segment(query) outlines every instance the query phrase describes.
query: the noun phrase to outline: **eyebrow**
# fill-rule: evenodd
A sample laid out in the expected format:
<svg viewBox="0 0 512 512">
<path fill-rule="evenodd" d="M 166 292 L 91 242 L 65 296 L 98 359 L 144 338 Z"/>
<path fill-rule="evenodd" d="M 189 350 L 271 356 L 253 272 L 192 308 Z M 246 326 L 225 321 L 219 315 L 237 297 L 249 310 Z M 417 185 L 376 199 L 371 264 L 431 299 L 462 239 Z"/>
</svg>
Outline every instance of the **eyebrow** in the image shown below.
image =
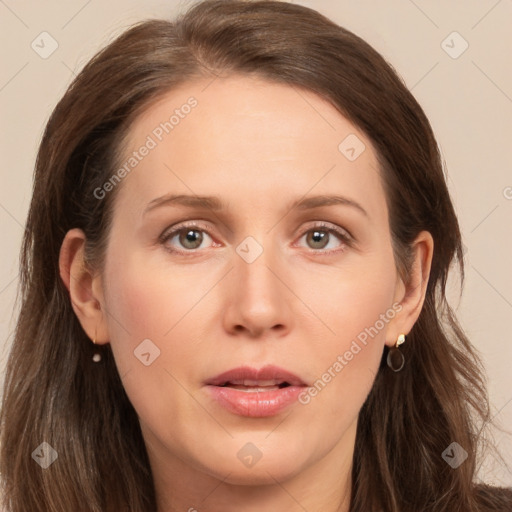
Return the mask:
<svg viewBox="0 0 512 512">
<path fill-rule="evenodd" d="M 148 204 L 143 213 L 144 215 L 157 208 L 163 206 L 183 206 L 191 208 L 200 208 L 218 211 L 225 209 L 225 205 L 218 197 L 212 196 L 203 196 L 179 194 L 177 195 L 169 194 L 154 199 Z M 308 197 L 303 199 L 301 198 L 294 201 L 288 206 L 289 210 L 296 208 L 302 211 L 312 209 L 328 206 L 339 205 L 349 206 L 354 208 L 365 216 L 369 217 L 368 213 L 360 204 L 353 200 L 339 195 L 318 195 Z"/>
</svg>

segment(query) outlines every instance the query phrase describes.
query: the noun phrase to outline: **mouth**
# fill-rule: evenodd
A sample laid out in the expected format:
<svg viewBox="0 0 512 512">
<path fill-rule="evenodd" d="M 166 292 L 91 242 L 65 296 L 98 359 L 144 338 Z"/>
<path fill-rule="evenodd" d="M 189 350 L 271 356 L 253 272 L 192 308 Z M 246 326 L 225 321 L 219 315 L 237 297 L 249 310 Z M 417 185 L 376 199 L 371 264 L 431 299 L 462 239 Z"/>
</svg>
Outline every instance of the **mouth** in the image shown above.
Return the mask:
<svg viewBox="0 0 512 512">
<path fill-rule="evenodd" d="M 207 390 L 216 403 L 233 414 L 249 417 L 264 417 L 276 415 L 296 402 L 299 394 L 307 387 L 306 383 L 296 375 L 278 367 L 269 365 L 259 369 L 248 367 L 239 367 L 220 374 L 205 382 Z"/>
<path fill-rule="evenodd" d="M 243 366 L 231 369 L 205 381 L 205 385 L 211 385 L 223 387 L 239 387 L 245 390 L 252 388 L 281 388 L 289 386 L 305 386 L 307 385 L 301 378 L 289 371 L 274 365 L 267 365 L 259 369 L 254 368 L 247 366 Z"/>
</svg>

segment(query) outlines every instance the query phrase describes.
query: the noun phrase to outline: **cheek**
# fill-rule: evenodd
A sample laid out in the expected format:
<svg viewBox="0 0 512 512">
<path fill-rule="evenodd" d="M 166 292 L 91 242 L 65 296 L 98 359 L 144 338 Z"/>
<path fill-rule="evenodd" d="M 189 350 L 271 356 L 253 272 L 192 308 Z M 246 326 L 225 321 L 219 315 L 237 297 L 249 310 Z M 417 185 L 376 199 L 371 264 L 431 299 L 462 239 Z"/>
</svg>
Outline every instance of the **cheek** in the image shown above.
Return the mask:
<svg viewBox="0 0 512 512">
<path fill-rule="evenodd" d="M 329 341 L 327 345 L 335 349 L 341 349 L 356 338 L 364 345 L 365 341 L 376 340 L 381 340 L 385 336 L 387 324 L 396 314 L 394 310 L 388 311 L 392 306 L 395 289 L 395 275 L 392 258 L 388 258 L 386 253 L 372 258 L 361 259 L 350 263 L 342 268 L 328 269 L 315 276 L 315 289 L 303 287 L 301 292 L 313 310 L 318 312 L 318 316 L 329 330 L 326 334 Z M 325 336 L 320 342 L 325 346 Z"/>
<path fill-rule="evenodd" d="M 324 277 L 318 280 L 317 292 L 308 296 L 311 309 L 315 311 L 329 330 L 324 329 L 324 336 L 316 336 L 314 360 L 315 374 L 310 375 L 314 384 L 307 393 L 303 394 L 301 401 L 304 405 L 312 404 L 312 410 L 331 415 L 336 423 L 353 420 L 357 414 L 371 388 L 379 367 L 389 324 L 396 316 L 401 308 L 398 304 L 393 304 L 395 276 L 392 259 L 380 258 L 375 260 L 374 264 L 347 272 L 338 272 L 335 279 Z"/>
<path fill-rule="evenodd" d="M 211 318 L 218 318 L 212 308 L 209 292 L 218 278 L 212 278 L 212 273 L 207 269 L 192 268 L 187 271 L 181 270 L 175 265 L 170 265 L 162 254 L 139 250 L 129 251 L 126 247 L 122 247 L 122 253 L 114 247 L 107 259 L 105 270 L 107 278 L 105 289 L 105 299 L 108 312 L 107 319 L 111 346 L 121 375 L 140 366 L 140 361 L 135 357 L 142 342 L 159 355 L 151 366 L 167 368 L 171 371 L 186 372 L 187 368 L 197 356 L 198 344 L 205 339 L 204 332 L 210 325 L 207 321 Z"/>
<path fill-rule="evenodd" d="M 120 376 L 130 373 L 131 377 L 138 375 L 145 367 L 144 363 L 152 362 L 150 368 L 154 369 L 157 362 L 161 362 L 163 334 L 170 330 L 175 322 L 173 312 L 179 312 L 180 299 L 174 293 L 162 294 L 162 287 L 158 282 L 157 277 L 150 267 L 138 264 L 134 254 L 130 254 L 128 250 L 123 251 L 123 258 L 119 257 L 114 248 L 109 254 L 105 268 L 106 281 L 105 290 L 105 297 L 107 312 L 107 320 L 111 347 L 114 354 Z"/>
<path fill-rule="evenodd" d="M 124 388 L 139 416 L 153 425 L 171 424 L 171 420 L 179 424 L 190 424 L 190 415 L 196 412 L 194 403 L 181 385 L 194 370 L 194 360 L 195 345 L 191 340 L 194 334 L 189 328 L 194 313 L 193 307 L 207 291 L 190 285 L 190 279 L 185 283 L 176 277 L 165 275 L 165 269 L 153 267 L 136 256 L 126 257 L 114 266 L 106 266 L 107 283 L 105 297 L 108 310 L 108 325 L 111 345 L 117 368 L 123 382 Z"/>
<path fill-rule="evenodd" d="M 130 255 L 128 250 L 123 250 L 123 258 L 118 258 L 113 250 L 110 256 L 110 263 L 106 265 L 107 284 L 105 298 L 112 316 L 109 320 L 109 327 L 112 331 L 114 343 L 120 344 L 130 340 L 135 341 L 140 338 L 139 342 L 146 338 L 162 340 L 171 336 L 174 328 L 193 306 L 206 293 L 207 288 L 200 277 L 191 273 L 187 277 L 176 271 L 176 268 L 161 262 L 161 258 L 146 254 L 141 251 L 133 251 Z"/>
</svg>

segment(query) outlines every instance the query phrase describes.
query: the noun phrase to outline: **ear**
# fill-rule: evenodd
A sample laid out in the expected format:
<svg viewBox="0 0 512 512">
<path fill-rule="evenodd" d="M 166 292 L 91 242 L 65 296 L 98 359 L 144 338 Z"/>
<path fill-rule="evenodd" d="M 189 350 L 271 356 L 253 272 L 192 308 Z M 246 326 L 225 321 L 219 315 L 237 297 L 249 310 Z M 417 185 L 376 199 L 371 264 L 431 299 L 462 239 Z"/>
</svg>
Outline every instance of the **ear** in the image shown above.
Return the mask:
<svg viewBox="0 0 512 512">
<path fill-rule="evenodd" d="M 94 273 L 86 264 L 84 258 L 84 250 L 86 238 L 82 230 L 78 229 L 71 229 L 66 235 L 61 246 L 59 260 L 60 276 L 69 292 L 72 306 L 75 313 L 87 335 L 98 344 L 107 343 L 109 338 L 106 321 L 101 276 Z"/>
<path fill-rule="evenodd" d="M 400 311 L 388 326 L 386 341 L 386 345 L 390 346 L 394 346 L 399 334 L 408 334 L 417 320 L 421 312 L 423 305 L 430 273 L 434 247 L 434 243 L 432 235 L 427 231 L 422 231 L 416 238 L 412 245 L 414 257 L 408 283 L 404 283 L 400 277 L 397 280 L 397 285 L 395 289 L 395 302 L 400 303 L 402 307 Z"/>
</svg>

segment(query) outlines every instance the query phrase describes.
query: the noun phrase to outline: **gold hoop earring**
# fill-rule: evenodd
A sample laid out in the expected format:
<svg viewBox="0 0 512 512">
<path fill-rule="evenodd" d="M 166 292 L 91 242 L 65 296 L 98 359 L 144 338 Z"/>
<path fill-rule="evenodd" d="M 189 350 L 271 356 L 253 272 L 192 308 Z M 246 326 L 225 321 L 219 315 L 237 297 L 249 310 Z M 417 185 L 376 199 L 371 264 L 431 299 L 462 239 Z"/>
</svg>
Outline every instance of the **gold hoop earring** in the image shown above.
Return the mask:
<svg viewBox="0 0 512 512">
<path fill-rule="evenodd" d="M 405 364 L 405 358 L 403 354 L 398 347 L 405 342 L 405 334 L 400 334 L 397 339 L 395 346 L 389 349 L 386 362 L 388 366 L 392 371 L 397 372 L 401 371 Z"/>
</svg>

